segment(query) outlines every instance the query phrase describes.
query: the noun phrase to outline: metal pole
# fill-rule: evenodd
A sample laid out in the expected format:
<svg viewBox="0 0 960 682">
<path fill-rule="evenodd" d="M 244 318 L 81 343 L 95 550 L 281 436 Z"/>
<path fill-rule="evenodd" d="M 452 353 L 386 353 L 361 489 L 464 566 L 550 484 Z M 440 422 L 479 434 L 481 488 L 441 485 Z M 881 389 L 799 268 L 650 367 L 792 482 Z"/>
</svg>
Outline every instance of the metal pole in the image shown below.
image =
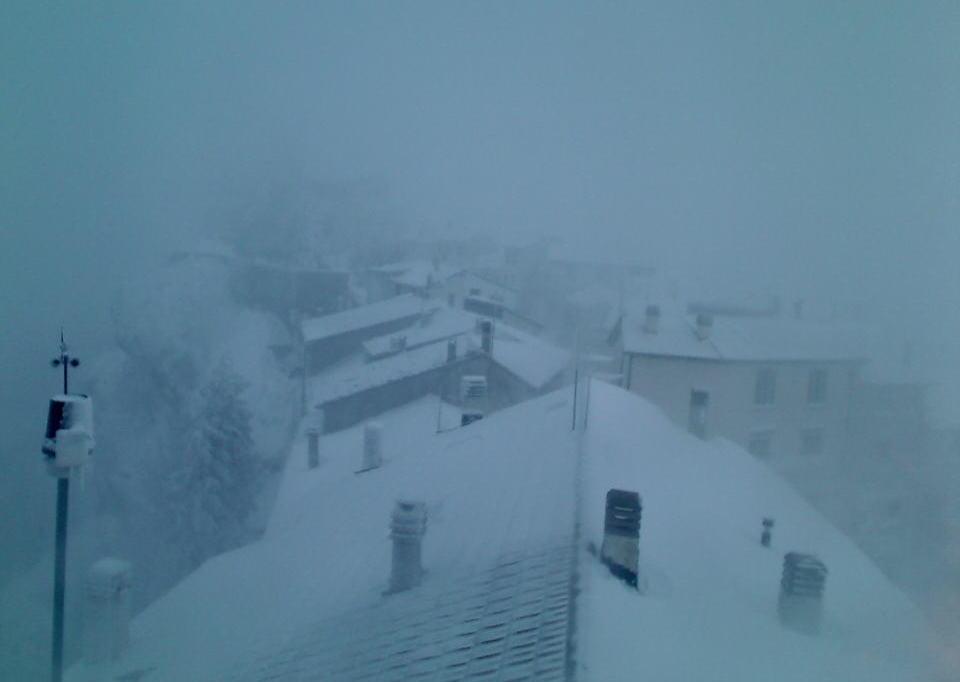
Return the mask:
<svg viewBox="0 0 960 682">
<path fill-rule="evenodd" d="M 579 367 L 577 366 L 574 375 L 573 398 L 573 406 L 571 430 L 576 431 L 577 402 L 578 396 L 579 372 Z"/>
<path fill-rule="evenodd" d="M 57 486 L 54 587 L 51 675 L 52 682 L 61 682 L 63 674 L 64 614 L 65 596 L 66 556 L 69 500 L 69 476 L 58 478 Z M 68 394 L 69 387 L 68 378 L 68 369 L 71 363 L 61 328 L 60 353 L 59 362 L 63 368 L 63 393 Z M 77 360 L 71 361 L 79 365 Z"/>
<path fill-rule="evenodd" d="M 69 497 L 69 478 L 59 478 L 57 485 L 56 520 L 54 595 L 52 650 L 52 665 L 51 678 L 52 682 L 61 682 L 63 671 L 63 645 L 66 561 L 67 528 Z"/>
</svg>

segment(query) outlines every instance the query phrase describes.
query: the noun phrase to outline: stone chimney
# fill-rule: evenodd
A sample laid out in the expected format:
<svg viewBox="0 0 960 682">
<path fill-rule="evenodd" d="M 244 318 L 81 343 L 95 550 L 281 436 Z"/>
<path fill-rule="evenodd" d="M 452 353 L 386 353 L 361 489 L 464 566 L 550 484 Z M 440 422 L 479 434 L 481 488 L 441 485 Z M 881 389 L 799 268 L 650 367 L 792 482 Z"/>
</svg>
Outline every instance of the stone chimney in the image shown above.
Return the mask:
<svg viewBox="0 0 960 682">
<path fill-rule="evenodd" d="M 658 305 L 651 304 L 646 307 L 643 328 L 643 332 L 646 334 L 656 334 L 658 331 L 660 319 L 660 309 Z"/>
<path fill-rule="evenodd" d="M 363 445 L 363 455 L 361 467 L 361 471 L 366 471 L 379 468 L 382 463 L 382 425 L 378 422 L 369 422 L 364 426 Z"/>
<path fill-rule="evenodd" d="M 427 520 L 425 502 L 400 500 L 396 502 L 391 521 L 391 538 L 393 545 L 390 584 L 387 594 L 404 591 L 416 587 L 421 583 L 423 574 L 422 561 L 422 539 L 425 533 Z"/>
<path fill-rule="evenodd" d="M 488 355 L 492 355 L 493 345 L 493 322 L 490 320 L 482 320 L 480 324 L 481 342 L 481 350 Z"/>
<path fill-rule="evenodd" d="M 827 567 L 814 555 L 795 552 L 789 552 L 784 558 L 778 605 L 778 612 L 781 623 L 786 627 L 801 633 L 813 635 L 819 631 L 822 609 L 822 601 L 827 573 Z"/>
<path fill-rule="evenodd" d="M 130 605 L 130 594 L 132 582 L 132 571 L 129 563 L 114 558 L 106 558 L 95 562 L 88 572 L 85 584 L 84 640 L 84 660 L 91 665 L 116 660 L 121 656 L 129 641 Z"/>
<path fill-rule="evenodd" d="M 642 510 L 641 501 L 638 492 L 612 489 L 606 495 L 604 534 L 601 550 L 601 559 L 608 567 L 613 575 L 623 580 L 632 587 L 637 587 L 638 574 L 639 532 Z"/>
<path fill-rule="evenodd" d="M 456 339 L 452 339 L 447 342 L 447 352 L 446 361 L 449 363 L 456 361 L 457 357 L 457 344 Z"/>
<path fill-rule="evenodd" d="M 702 341 L 709 338 L 713 327 L 713 316 L 706 313 L 700 313 L 696 315 L 696 334 L 698 339 Z"/>
</svg>

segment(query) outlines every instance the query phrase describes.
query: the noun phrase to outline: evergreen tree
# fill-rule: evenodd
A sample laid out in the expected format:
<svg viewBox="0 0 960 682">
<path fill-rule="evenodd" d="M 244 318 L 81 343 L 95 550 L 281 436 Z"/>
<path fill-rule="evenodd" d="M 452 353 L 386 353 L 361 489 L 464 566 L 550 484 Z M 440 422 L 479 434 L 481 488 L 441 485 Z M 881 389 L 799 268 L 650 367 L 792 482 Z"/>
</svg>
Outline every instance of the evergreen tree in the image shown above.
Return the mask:
<svg viewBox="0 0 960 682">
<path fill-rule="evenodd" d="M 201 390 L 201 404 L 185 478 L 192 546 L 196 549 L 197 559 L 205 558 L 239 545 L 248 539 L 247 520 L 256 502 L 258 463 L 251 432 L 251 414 L 242 396 L 247 385 L 223 360 L 215 368 L 208 383 Z"/>
</svg>

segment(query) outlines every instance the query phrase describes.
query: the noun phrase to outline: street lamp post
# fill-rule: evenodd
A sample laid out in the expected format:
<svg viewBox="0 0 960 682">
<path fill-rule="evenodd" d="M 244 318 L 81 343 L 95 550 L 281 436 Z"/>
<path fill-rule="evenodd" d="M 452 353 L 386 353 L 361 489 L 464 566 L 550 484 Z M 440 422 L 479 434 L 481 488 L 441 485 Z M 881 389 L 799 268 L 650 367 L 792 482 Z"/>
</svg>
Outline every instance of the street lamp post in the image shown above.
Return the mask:
<svg viewBox="0 0 960 682">
<path fill-rule="evenodd" d="M 66 554 L 70 475 L 57 477 L 56 525 L 55 548 L 54 587 L 51 677 L 52 682 L 61 682 L 63 671 L 64 610 L 65 594 Z M 63 393 L 68 395 L 69 385 L 68 368 L 76 368 L 80 363 L 79 359 L 69 356 L 61 329 L 60 342 L 60 355 L 51 361 L 53 368 L 62 367 L 63 375 Z"/>
</svg>

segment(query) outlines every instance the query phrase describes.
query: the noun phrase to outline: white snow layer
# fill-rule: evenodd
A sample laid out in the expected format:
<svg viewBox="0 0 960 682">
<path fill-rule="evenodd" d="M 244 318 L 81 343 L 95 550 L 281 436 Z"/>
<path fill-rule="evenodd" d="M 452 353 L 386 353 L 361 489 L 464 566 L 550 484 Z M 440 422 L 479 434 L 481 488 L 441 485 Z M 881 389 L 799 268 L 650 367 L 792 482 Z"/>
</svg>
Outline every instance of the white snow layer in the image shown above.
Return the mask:
<svg viewBox="0 0 960 682">
<path fill-rule="evenodd" d="M 586 432 L 571 432 L 571 389 L 564 389 L 498 413 L 464 428 L 437 434 L 438 402 L 428 398 L 378 417 L 383 424 L 383 466 L 360 475 L 363 425 L 321 438 L 321 466 L 306 470 L 306 439 L 301 436 L 292 452 L 270 527 L 260 542 L 209 561 L 135 620 L 130 651 L 109 673 L 151 669 L 145 680 L 223 680 L 239 674 L 313 624 L 380 604 L 390 571 L 389 515 L 397 498 L 424 500 L 429 513 L 424 546 L 425 585 L 480 571 L 508 551 L 558 543 L 571 536 L 579 497 L 581 537 L 574 657 L 577 679 L 604 682 L 619 680 L 819 680 L 868 681 L 935 679 L 927 666 L 935 643 L 914 607 L 880 573 L 865 556 L 773 474 L 734 445 L 700 441 L 676 429 L 650 404 L 615 387 L 593 382 Z M 637 490 L 643 498 L 640 572 L 644 593 L 633 591 L 611 576 L 583 547 L 601 540 L 605 493 L 611 486 Z M 791 550 L 815 551 L 829 567 L 822 634 L 814 637 L 795 634 L 779 626 L 775 607 L 783 552 Z M 773 548 L 759 546 L 760 519 L 776 517 Z M 73 669 L 70 680 L 105 679 L 105 670 Z"/>
</svg>

